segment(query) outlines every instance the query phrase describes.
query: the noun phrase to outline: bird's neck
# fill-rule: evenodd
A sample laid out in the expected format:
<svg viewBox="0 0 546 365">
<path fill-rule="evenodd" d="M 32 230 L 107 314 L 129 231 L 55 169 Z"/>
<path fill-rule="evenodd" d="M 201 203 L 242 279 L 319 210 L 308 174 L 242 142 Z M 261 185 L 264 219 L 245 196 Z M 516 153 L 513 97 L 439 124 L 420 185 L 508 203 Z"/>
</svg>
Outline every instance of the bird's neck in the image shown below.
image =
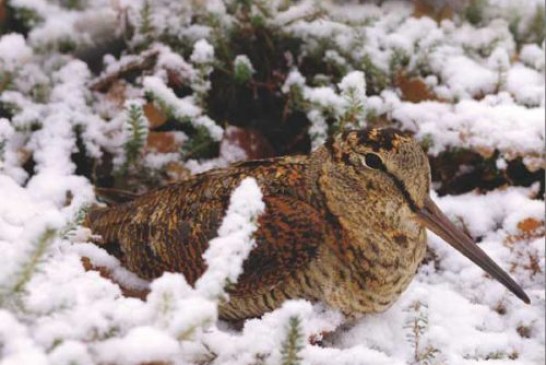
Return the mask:
<svg viewBox="0 0 546 365">
<path fill-rule="evenodd" d="M 323 164 L 330 159 L 329 152 L 322 146 L 313 152 L 309 158 L 307 166 L 305 179 L 308 194 L 307 199 L 310 204 L 319 210 L 323 210 L 327 209 L 324 195 L 319 185 L 319 180 L 323 172 Z"/>
</svg>

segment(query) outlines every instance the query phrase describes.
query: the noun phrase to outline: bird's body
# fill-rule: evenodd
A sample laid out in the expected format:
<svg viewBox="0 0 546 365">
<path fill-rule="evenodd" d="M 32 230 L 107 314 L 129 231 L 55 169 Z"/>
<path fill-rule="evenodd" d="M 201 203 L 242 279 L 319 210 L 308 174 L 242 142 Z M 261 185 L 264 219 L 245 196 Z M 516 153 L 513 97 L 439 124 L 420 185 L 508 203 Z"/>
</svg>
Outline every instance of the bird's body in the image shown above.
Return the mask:
<svg viewBox="0 0 546 365">
<path fill-rule="evenodd" d="M 145 279 L 153 279 L 168 271 L 183 273 L 189 283 L 193 284 L 207 268 L 202 256 L 208 245 L 208 241 L 216 236 L 233 191 L 245 177 L 255 177 L 262 191 L 266 208 L 258 221 L 259 225 L 255 237 L 257 244 L 243 265 L 243 273 L 230 291 L 230 301 L 220 306 L 220 316 L 227 319 L 239 319 L 258 316 L 280 306 L 285 299 L 300 298 L 324 302 L 350 316 L 381 311 L 389 307 L 409 284 L 425 254 L 426 248 L 426 231 L 415 212 L 425 207 L 429 189 L 429 168 L 426 156 L 413 139 L 392 130 L 365 130 L 345 132 L 308 156 L 291 157 L 245 162 L 197 175 L 188 180 L 153 191 L 126 203 L 92 211 L 88 216 L 86 225 L 103 237 L 102 243 L 108 251 L 116 255 L 127 268 Z"/>
</svg>

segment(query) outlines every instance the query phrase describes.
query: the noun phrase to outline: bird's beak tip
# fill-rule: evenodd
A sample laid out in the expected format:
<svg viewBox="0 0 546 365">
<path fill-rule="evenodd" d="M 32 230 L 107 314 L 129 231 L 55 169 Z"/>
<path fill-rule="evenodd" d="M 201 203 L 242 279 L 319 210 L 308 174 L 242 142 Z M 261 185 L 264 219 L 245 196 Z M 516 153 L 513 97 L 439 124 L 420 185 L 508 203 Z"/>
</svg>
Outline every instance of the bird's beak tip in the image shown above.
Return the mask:
<svg viewBox="0 0 546 365">
<path fill-rule="evenodd" d="M 422 224 L 436 234 L 453 247 L 480 267 L 507 288 L 525 303 L 530 304 L 531 302 L 529 298 L 520 286 L 503 270 L 477 245 L 473 241 L 470 237 L 452 223 L 431 199 L 427 197 L 422 208 L 417 211 L 417 215 Z"/>
</svg>

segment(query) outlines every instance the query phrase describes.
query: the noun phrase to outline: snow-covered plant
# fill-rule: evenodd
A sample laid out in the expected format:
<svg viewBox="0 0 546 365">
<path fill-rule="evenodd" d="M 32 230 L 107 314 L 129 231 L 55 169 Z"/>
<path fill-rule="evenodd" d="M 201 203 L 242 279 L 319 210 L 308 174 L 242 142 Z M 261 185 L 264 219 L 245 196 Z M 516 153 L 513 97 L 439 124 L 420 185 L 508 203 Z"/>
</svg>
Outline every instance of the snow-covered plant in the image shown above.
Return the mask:
<svg viewBox="0 0 546 365">
<path fill-rule="evenodd" d="M 244 83 L 251 79 L 252 75 L 256 72 L 250 61 L 246 55 L 237 55 L 234 61 L 234 77 L 236 81 L 240 83 Z"/>
<path fill-rule="evenodd" d="M 214 52 L 214 47 L 203 38 L 194 44 L 194 48 L 190 58 L 194 65 L 195 65 L 196 71 L 192 80 L 191 81 L 191 86 L 194 92 L 196 104 L 205 107 L 207 94 L 211 87 L 211 83 L 209 77 L 213 70 Z"/>
<path fill-rule="evenodd" d="M 288 321 L 286 333 L 286 337 L 282 345 L 281 353 L 282 355 L 282 365 L 297 365 L 301 364 L 302 359 L 300 354 L 299 354 L 303 347 L 304 338 L 300 327 L 301 325 L 299 316 L 290 316 Z"/>
<path fill-rule="evenodd" d="M 123 170 L 126 171 L 131 167 L 138 163 L 146 144 L 148 133 L 148 122 L 144 115 L 141 103 L 132 101 L 128 101 L 125 106 L 126 112 L 126 117 L 124 126 L 124 130 L 126 134 L 126 138 L 123 146 L 125 154 L 125 160 L 123 166 Z"/>
<path fill-rule="evenodd" d="M 83 224 L 84 220 L 90 209 L 90 206 L 87 204 L 85 204 L 79 208 L 73 218 L 58 232 L 58 236 L 63 239 L 69 239 L 75 236 L 77 230 Z"/>
<path fill-rule="evenodd" d="M 194 128 L 203 127 L 214 141 L 218 141 L 222 138 L 223 132 L 222 128 L 215 124 L 215 122 L 202 113 L 202 109 L 196 105 L 194 98 L 188 97 L 182 98 L 178 98 L 172 89 L 167 86 L 160 78 L 151 76 L 144 79 L 143 84 L 147 98 L 151 99 L 170 117 L 183 123 L 189 122 Z M 201 91 L 206 91 L 206 88 Z"/>
<path fill-rule="evenodd" d="M 191 139 L 185 142 L 182 146 L 180 150 L 181 157 L 186 160 L 198 157 L 208 157 L 212 154 L 210 151 L 214 145 L 215 141 L 211 137 L 207 129 L 203 126 L 197 126 L 193 134 Z"/>
<path fill-rule="evenodd" d="M 407 67 L 410 61 L 410 57 L 404 49 L 398 48 L 394 48 L 390 57 L 389 62 L 389 72 L 391 75 L 391 77 L 396 77 L 396 74 L 401 70 Z"/>
<path fill-rule="evenodd" d="M 510 30 L 512 33 L 517 44 L 522 45 L 528 43 L 542 44 L 544 42 L 546 34 L 546 30 L 544 26 L 546 19 L 545 8 L 544 4 L 537 3 L 531 11 L 522 12 L 521 9 L 513 8 L 514 11 L 511 15 Z"/>
<path fill-rule="evenodd" d="M 435 359 L 440 350 L 429 344 L 427 344 L 427 340 L 424 337 L 428 329 L 429 324 L 428 313 L 428 308 L 426 304 L 416 300 L 408 309 L 410 316 L 406 323 L 405 327 L 408 332 L 407 335 L 407 339 L 414 349 L 413 359 L 412 363 L 416 365 L 431 365 L 435 363 Z"/>
<path fill-rule="evenodd" d="M 152 11 L 150 1 L 146 0 L 143 3 L 141 8 L 139 12 L 140 17 L 138 29 L 138 33 L 142 38 L 140 41 L 141 45 L 140 46 L 144 48 L 150 45 L 153 39 L 153 34 L 155 30 L 152 19 Z"/>
<path fill-rule="evenodd" d="M 488 60 L 491 68 L 493 70 L 497 73 L 497 89 L 501 90 L 506 84 L 508 71 L 510 67 L 509 54 L 503 49 L 496 49 L 491 55 Z"/>
<path fill-rule="evenodd" d="M 6 144 L 9 138 L 13 135 L 14 131 L 13 128 L 8 120 L 4 118 L 0 118 L 0 170 L 2 170 L 4 162 L 5 157 L 4 156 L 5 152 Z"/>
<path fill-rule="evenodd" d="M 341 95 L 345 100 L 344 112 L 339 118 L 337 122 L 340 130 L 344 130 L 346 126 L 351 128 L 366 127 L 366 112 L 364 104 L 366 97 L 366 87 L 364 73 L 360 71 L 353 71 L 355 72 L 348 73 L 341 81 L 338 86 L 341 92 Z"/>
<path fill-rule="evenodd" d="M 31 279 L 41 263 L 44 261 L 47 250 L 53 241 L 57 236 L 57 230 L 51 228 L 47 228 L 42 232 L 27 246 L 26 251 L 17 264 L 16 271 L 9 276 L 9 281 L 3 282 L 0 288 L 0 307 L 10 306 L 21 309 L 19 300 L 26 286 Z"/>
<path fill-rule="evenodd" d="M 151 285 L 151 291 L 147 298 L 147 306 L 151 309 L 154 324 L 160 328 L 165 330 L 175 338 L 179 340 L 187 340 L 198 337 L 201 333 L 216 322 L 217 318 L 217 303 L 201 295 L 197 292 L 189 285 L 181 274 L 165 273 L 163 276 L 155 280 Z"/>
<path fill-rule="evenodd" d="M 242 272 L 242 264 L 255 244 L 253 236 L 258 227 L 258 217 L 265 211 L 265 205 L 262 200 L 262 194 L 255 178 L 245 178 L 231 195 L 229 207 L 218 231 L 218 237 L 209 242 L 209 247 L 203 256 L 207 264 L 208 270 L 196 283 L 196 288 L 203 296 L 211 298 L 221 298 L 225 296 L 225 288 L 237 282 L 238 277 Z"/>
</svg>

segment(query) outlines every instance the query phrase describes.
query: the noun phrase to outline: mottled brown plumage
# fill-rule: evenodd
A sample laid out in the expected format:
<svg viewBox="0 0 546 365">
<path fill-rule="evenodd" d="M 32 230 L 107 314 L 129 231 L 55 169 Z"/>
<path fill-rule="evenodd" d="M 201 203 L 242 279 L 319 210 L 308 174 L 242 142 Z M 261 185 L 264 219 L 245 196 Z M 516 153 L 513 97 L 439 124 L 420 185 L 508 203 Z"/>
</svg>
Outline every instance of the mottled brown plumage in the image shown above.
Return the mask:
<svg viewBox="0 0 546 365">
<path fill-rule="evenodd" d="M 389 307 L 409 284 L 426 252 L 426 225 L 524 299 L 526 294 L 476 246 L 447 222 L 429 198 L 430 173 L 427 157 L 412 138 L 392 129 L 369 129 L 346 132 L 329 141 L 309 156 L 289 157 L 245 162 L 197 175 L 185 181 L 150 192 L 120 205 L 94 210 L 88 215 L 87 224 L 97 234 L 102 236 L 102 245 L 118 257 L 127 268 L 145 279 L 154 279 L 166 271 L 181 272 L 192 285 L 206 269 L 202 256 L 210 240 L 216 236 L 232 192 L 244 177 L 255 177 L 264 195 L 266 211 L 260 218 L 256 237 L 257 245 L 243 265 L 244 272 L 230 292 L 230 301 L 219 308 L 221 316 L 228 319 L 241 319 L 260 315 L 279 306 L 287 298 L 302 298 L 323 302 L 352 316 L 364 313 L 381 311 Z"/>
</svg>

